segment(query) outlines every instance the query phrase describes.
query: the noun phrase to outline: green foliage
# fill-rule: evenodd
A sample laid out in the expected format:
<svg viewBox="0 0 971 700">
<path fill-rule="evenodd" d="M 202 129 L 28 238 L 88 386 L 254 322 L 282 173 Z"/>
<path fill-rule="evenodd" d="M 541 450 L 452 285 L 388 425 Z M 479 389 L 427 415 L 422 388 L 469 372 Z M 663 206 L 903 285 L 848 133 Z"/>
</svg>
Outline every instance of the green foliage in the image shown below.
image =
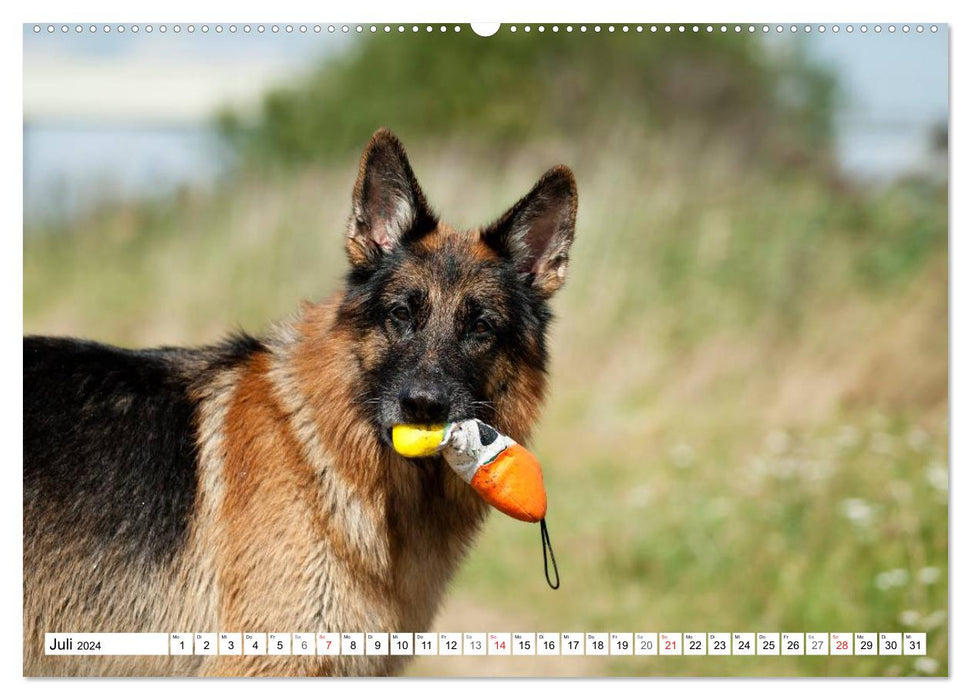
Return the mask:
<svg viewBox="0 0 971 700">
<path fill-rule="evenodd" d="M 694 125 L 704 132 L 743 141 L 751 151 L 825 151 L 829 141 L 833 86 L 830 76 L 808 65 L 798 53 L 770 57 L 758 37 L 730 34 L 551 33 L 502 32 L 490 38 L 450 31 L 445 33 L 392 34 L 360 39 L 346 54 L 326 63 L 301 83 L 268 93 L 255 120 L 248 121 L 236 113 L 223 113 L 219 123 L 222 133 L 251 159 L 292 163 L 328 158 L 356 150 L 381 125 L 394 129 L 405 141 L 462 139 L 494 147 L 514 147 L 534 138 L 569 138 L 587 142 L 606 129 L 636 125 L 644 129 Z"/>
<path fill-rule="evenodd" d="M 870 236 L 864 237 L 866 250 L 856 263 L 857 273 L 869 285 L 878 289 L 883 289 L 899 280 L 909 278 L 935 251 L 947 248 L 947 217 L 946 194 L 943 189 L 920 181 L 912 181 L 899 184 L 866 203 L 868 225 L 861 227 L 862 231 L 870 230 Z M 925 207 L 928 200 L 937 202 L 937 206 L 931 208 Z"/>
<path fill-rule="evenodd" d="M 876 415 L 858 415 L 850 422 L 758 435 L 746 429 L 724 444 L 680 446 L 691 458 L 630 450 L 616 444 L 603 444 L 599 455 L 572 469 L 576 430 L 549 425 L 536 448 L 546 468 L 550 500 L 549 522 L 563 582 L 556 594 L 544 588 L 537 532 L 507 519 L 493 518 L 457 585 L 477 599 L 501 599 L 502 592 L 516 590 L 516 605 L 528 619 L 520 628 L 553 627 L 551 619 L 563 630 L 614 631 L 806 632 L 813 631 L 927 631 L 929 660 L 898 657 L 728 659 L 619 657 L 610 660 L 609 671 L 621 675 L 947 675 L 947 536 L 946 433 L 929 435 L 922 427 Z"/>
<path fill-rule="evenodd" d="M 549 525 L 564 585 L 552 593 L 544 582 L 538 528 L 494 515 L 451 590 L 439 629 L 657 631 L 927 631 L 929 657 L 555 657 L 548 672 L 638 675 L 940 675 L 948 673 L 947 386 L 947 187 L 909 181 L 882 189 L 851 189 L 811 168 L 755 167 L 739 142 L 699 144 L 694 131 L 673 129 L 658 137 L 610 129 L 575 139 L 528 144 L 504 160 L 465 144 L 407 144 L 422 185 L 444 219 L 462 226 L 488 220 L 517 199 L 554 158 L 575 169 L 581 199 L 567 285 L 554 299 L 549 398 L 531 444 L 542 461 L 549 498 Z M 110 207 L 91 217 L 24 231 L 24 328 L 27 333 L 68 334 L 132 346 L 211 342 L 237 324 L 254 333 L 298 308 L 300 298 L 320 299 L 337 287 L 346 267 L 342 244 L 357 156 L 351 153 L 326 168 L 248 170 L 209 193 L 188 193 L 178 201 Z M 456 669 L 481 676 L 483 658 L 425 657 L 411 671 L 442 675 Z M 510 672 L 533 672 L 543 657 L 510 657 Z"/>
</svg>

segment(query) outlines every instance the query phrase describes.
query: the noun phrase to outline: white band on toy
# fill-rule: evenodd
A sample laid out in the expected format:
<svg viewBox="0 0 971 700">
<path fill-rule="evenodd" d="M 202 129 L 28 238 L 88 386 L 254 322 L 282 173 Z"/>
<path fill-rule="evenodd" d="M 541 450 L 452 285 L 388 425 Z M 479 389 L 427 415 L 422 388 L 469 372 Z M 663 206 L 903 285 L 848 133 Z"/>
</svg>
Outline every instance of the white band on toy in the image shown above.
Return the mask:
<svg viewBox="0 0 971 700">
<path fill-rule="evenodd" d="M 469 419 L 446 426 L 442 452 L 445 459 L 456 473 L 466 482 L 470 484 L 478 469 L 483 465 L 491 462 L 504 450 L 517 443 L 514 440 L 476 419 Z"/>
</svg>

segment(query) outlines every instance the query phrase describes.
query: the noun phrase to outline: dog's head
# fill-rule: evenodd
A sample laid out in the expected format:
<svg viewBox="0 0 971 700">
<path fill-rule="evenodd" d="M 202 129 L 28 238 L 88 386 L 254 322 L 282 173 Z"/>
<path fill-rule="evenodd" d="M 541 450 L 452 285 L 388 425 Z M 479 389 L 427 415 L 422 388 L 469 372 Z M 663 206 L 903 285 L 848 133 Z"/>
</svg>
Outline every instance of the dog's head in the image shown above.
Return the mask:
<svg viewBox="0 0 971 700">
<path fill-rule="evenodd" d="M 364 378 L 362 406 L 382 438 L 388 441 L 391 426 L 401 423 L 437 423 L 477 417 L 523 439 L 537 413 L 542 397 L 547 356 L 545 335 L 550 317 L 549 298 L 564 283 L 578 200 L 572 171 L 562 166 L 550 169 L 520 201 L 487 227 L 461 232 L 440 222 L 427 203 L 400 142 L 391 132 L 382 129 L 373 136 L 362 157 L 345 244 L 351 267 L 340 313 L 341 321 L 353 329 L 356 356 Z"/>
</svg>

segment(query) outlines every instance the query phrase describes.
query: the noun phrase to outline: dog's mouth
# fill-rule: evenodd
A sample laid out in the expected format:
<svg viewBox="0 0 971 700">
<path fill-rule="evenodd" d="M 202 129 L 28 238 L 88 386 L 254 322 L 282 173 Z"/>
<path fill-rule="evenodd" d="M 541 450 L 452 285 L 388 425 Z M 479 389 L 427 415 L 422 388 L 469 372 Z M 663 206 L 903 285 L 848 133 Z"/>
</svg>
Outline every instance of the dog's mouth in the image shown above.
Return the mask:
<svg viewBox="0 0 971 700">
<path fill-rule="evenodd" d="M 393 437 L 393 425 L 383 425 L 379 430 L 380 440 L 389 451 L 412 465 L 422 471 L 426 472 L 434 467 L 441 464 L 439 456 L 435 455 L 422 457 L 411 457 L 402 455 L 395 449 Z"/>
<path fill-rule="evenodd" d="M 472 406 L 465 402 L 454 401 L 446 418 L 430 421 L 415 417 L 411 417 L 394 402 L 386 402 L 382 401 L 371 416 L 371 422 L 380 443 L 384 446 L 393 450 L 395 442 L 394 433 L 396 427 L 408 426 L 426 428 L 452 423 L 452 424 L 472 419 L 487 420 L 486 416 L 478 415 L 483 412 L 478 404 L 486 405 L 488 402 L 472 402 Z"/>
<path fill-rule="evenodd" d="M 446 429 L 448 424 L 458 423 L 468 419 L 453 419 L 444 423 L 435 425 L 393 424 L 389 425 L 385 424 L 379 427 L 379 434 L 381 442 L 386 446 L 406 457 L 412 459 L 422 459 L 432 455 L 409 455 L 410 451 L 416 450 L 420 452 L 428 451 L 429 445 L 428 440 L 438 441 L 444 439 Z M 409 429 L 414 433 L 410 439 L 405 438 L 405 444 L 400 443 L 401 435 L 396 438 L 397 429 Z"/>
</svg>

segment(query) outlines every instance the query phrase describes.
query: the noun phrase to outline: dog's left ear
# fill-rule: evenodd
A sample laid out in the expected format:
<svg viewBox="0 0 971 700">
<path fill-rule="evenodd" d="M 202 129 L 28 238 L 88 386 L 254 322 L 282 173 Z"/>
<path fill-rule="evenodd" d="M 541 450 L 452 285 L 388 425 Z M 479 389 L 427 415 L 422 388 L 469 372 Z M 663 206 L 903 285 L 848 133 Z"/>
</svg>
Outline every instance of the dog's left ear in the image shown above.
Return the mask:
<svg viewBox="0 0 971 700">
<path fill-rule="evenodd" d="M 557 166 L 546 172 L 528 193 L 494 223 L 481 231 L 482 240 L 501 255 L 512 260 L 521 272 L 531 275 L 534 288 L 544 297 L 550 297 L 565 281 L 570 246 L 573 242 L 577 207 L 577 190 L 573 173 L 565 166 Z"/>
<path fill-rule="evenodd" d="M 354 266 L 375 262 L 410 236 L 422 236 L 437 227 L 437 220 L 428 205 L 411 167 L 402 144 L 390 130 L 381 129 L 373 135 L 362 156 L 358 176 L 353 193 L 352 211 L 347 231 L 346 248 L 351 262 Z"/>
</svg>

